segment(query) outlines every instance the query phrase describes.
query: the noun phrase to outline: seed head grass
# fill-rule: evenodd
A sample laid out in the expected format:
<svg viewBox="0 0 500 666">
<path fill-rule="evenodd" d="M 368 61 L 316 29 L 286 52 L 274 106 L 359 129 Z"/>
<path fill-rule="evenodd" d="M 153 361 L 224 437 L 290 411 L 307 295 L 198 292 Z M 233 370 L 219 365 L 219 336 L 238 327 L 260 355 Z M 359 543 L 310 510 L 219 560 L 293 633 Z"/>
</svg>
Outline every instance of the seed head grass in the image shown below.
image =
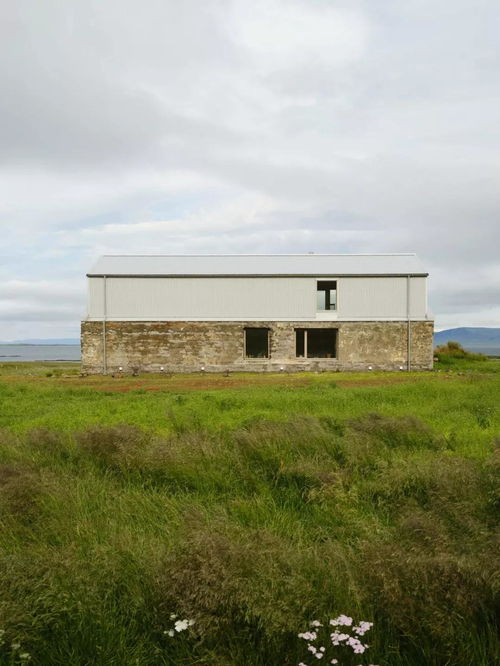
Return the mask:
<svg viewBox="0 0 500 666">
<path fill-rule="evenodd" d="M 409 382 L 372 384 L 374 376 L 310 376 L 308 386 L 253 386 L 219 390 L 104 393 L 91 387 L 69 388 L 62 379 L 41 377 L 38 383 L 24 376 L 0 381 L 0 564 L 2 591 L 0 598 L 0 664 L 11 664 L 22 652 L 36 665 L 137 665 L 289 666 L 304 662 L 304 640 L 297 636 L 317 618 L 355 617 L 374 624 L 367 637 L 370 664 L 414 666 L 428 665 L 485 666 L 500 662 L 499 621 L 500 596 L 499 535 L 500 493 L 500 374 L 480 361 L 481 371 L 416 376 Z M 175 623 L 186 620 L 187 628 L 176 632 Z M 363 664 L 364 654 L 350 655 Z"/>
</svg>

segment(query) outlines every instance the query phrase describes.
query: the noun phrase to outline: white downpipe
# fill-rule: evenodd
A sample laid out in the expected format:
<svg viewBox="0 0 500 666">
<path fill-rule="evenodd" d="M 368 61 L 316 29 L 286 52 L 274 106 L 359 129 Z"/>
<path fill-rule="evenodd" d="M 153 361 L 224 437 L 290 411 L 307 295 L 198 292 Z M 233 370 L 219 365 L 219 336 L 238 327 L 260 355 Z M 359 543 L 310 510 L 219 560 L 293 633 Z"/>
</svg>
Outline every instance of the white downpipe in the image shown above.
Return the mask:
<svg viewBox="0 0 500 666">
<path fill-rule="evenodd" d="M 104 274 L 103 279 L 103 327 L 102 331 L 103 347 L 103 374 L 107 374 L 107 365 L 106 342 L 106 328 L 107 306 L 107 290 L 106 277 Z"/>
<path fill-rule="evenodd" d="M 410 372 L 411 370 L 411 320 L 410 297 L 410 274 L 407 277 L 407 299 L 406 297 L 407 305 L 407 371 Z"/>
</svg>

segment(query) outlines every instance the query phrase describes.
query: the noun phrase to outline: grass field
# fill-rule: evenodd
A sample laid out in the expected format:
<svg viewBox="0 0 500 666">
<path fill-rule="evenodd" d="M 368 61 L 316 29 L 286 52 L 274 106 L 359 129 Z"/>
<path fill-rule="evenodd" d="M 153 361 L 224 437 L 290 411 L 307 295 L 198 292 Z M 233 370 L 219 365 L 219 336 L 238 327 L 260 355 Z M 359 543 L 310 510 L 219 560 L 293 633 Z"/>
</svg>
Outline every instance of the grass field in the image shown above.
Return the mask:
<svg viewBox="0 0 500 666">
<path fill-rule="evenodd" d="M 280 666 L 329 662 L 334 655 L 341 664 L 489 666 L 500 662 L 499 622 L 500 610 L 500 361 L 447 360 L 433 373 L 408 373 L 142 376 L 138 377 L 80 377 L 77 364 L 0 364 L 0 630 L 0 664 L 32 663 L 39 665 L 133 665 Z M 324 622 L 343 613 L 375 624 L 365 639 L 370 647 L 362 656 L 343 646 L 319 662 L 298 637 L 314 619 Z M 185 631 L 168 636 L 176 619 L 195 620 Z"/>
</svg>

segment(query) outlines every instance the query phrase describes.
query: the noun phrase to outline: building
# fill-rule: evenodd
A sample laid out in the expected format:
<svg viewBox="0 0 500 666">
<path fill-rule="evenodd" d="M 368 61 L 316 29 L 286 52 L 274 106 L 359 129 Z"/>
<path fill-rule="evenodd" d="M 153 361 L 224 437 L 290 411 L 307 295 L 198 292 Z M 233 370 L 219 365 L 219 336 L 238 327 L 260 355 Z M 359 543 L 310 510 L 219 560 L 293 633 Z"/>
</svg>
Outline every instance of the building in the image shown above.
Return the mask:
<svg viewBox="0 0 500 666">
<path fill-rule="evenodd" d="M 82 324 L 82 370 L 91 373 L 148 372 L 326 370 L 388 369 L 432 369 L 433 351 L 433 320 L 427 305 L 427 273 L 415 254 L 325 255 L 102 256 L 88 274 L 88 312 Z"/>
</svg>

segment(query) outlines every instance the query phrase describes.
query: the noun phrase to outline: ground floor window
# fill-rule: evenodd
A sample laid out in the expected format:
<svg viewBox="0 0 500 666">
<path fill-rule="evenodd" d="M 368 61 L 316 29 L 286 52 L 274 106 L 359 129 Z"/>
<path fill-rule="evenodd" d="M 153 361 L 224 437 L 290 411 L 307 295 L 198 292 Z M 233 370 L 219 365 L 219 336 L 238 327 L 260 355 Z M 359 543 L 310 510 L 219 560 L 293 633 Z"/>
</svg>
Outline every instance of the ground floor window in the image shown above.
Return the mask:
<svg viewBox="0 0 500 666">
<path fill-rule="evenodd" d="M 269 358 L 269 328 L 245 328 L 245 356 L 248 358 Z"/>
<path fill-rule="evenodd" d="M 327 328 L 308 328 L 306 329 L 295 329 L 296 337 L 296 356 L 306 358 L 337 358 L 337 329 Z"/>
</svg>

